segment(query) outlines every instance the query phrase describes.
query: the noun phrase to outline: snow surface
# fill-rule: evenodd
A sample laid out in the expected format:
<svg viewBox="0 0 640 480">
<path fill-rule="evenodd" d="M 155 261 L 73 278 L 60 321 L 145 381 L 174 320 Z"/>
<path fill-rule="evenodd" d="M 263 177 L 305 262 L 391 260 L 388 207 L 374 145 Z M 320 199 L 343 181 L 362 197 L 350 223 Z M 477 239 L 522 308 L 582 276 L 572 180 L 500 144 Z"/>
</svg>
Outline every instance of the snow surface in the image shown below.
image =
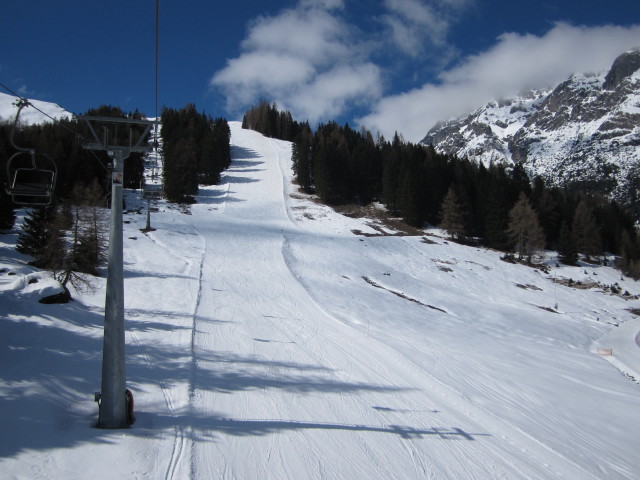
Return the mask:
<svg viewBox="0 0 640 480">
<path fill-rule="evenodd" d="M 189 212 L 160 201 L 150 220 L 155 231 L 143 234 L 147 215 L 131 212 L 125 214 L 125 272 L 128 386 L 135 395 L 137 422 L 128 430 L 103 430 L 91 428 L 98 416 L 92 393 L 100 388 L 104 279 L 98 279 L 95 294 L 74 292 L 75 301 L 65 305 L 41 305 L 35 300 L 54 287 L 46 274 L 26 265 L 27 258 L 14 251 L 16 232 L 0 236 L 0 409 L 1 413 L 0 477 L 14 479 L 63 478 L 214 479 L 381 479 L 452 478 L 619 479 L 640 477 L 640 385 L 630 377 L 639 371 L 637 335 L 640 327 L 631 311 L 639 302 L 610 294 L 602 286 L 616 283 L 633 295 L 640 293 L 640 286 L 607 266 L 554 267 L 547 271 L 501 262 L 499 252 L 456 245 L 434 230 L 420 237 L 354 235 L 353 230 L 376 234 L 366 220 L 344 217 L 300 194 L 291 183 L 290 143 L 265 138 L 232 122 L 233 161 L 220 186 L 204 188 Z M 575 289 L 558 281 L 571 278 L 594 287 Z M 613 348 L 612 362 L 595 354 L 598 348 Z M 128 191 L 128 207 L 137 204 L 137 194 Z"/>
<path fill-rule="evenodd" d="M 22 125 L 32 125 L 46 123 L 50 123 L 52 118 L 57 119 L 70 118 L 74 117 L 71 113 L 65 110 L 57 104 L 43 101 L 30 99 L 29 101 L 33 107 L 26 107 L 21 111 L 19 120 Z M 8 122 L 13 123 L 17 110 L 15 104 L 18 99 L 17 97 L 0 93 L 0 122 Z"/>
</svg>

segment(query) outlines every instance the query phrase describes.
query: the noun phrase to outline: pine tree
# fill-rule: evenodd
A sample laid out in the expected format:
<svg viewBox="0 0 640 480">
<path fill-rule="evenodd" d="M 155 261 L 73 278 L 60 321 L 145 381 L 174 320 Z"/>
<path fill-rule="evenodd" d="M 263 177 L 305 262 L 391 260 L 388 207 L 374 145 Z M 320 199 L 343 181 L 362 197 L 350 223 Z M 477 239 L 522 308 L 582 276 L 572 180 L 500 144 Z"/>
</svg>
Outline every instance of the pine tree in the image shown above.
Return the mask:
<svg viewBox="0 0 640 480">
<path fill-rule="evenodd" d="M 539 224 L 538 218 L 536 213 L 531 206 L 525 194 L 521 193 L 518 201 L 509 213 L 509 220 L 508 235 L 518 253 L 519 261 L 526 257 L 527 261 L 531 262 L 532 256 L 538 251 L 544 249 L 544 233 Z"/>
<path fill-rule="evenodd" d="M 312 187 L 313 181 L 313 166 L 311 160 L 311 155 L 312 135 L 310 130 L 302 130 L 296 137 L 294 144 L 292 146 L 292 154 L 293 170 L 297 181 L 300 186 L 307 194 L 313 191 Z"/>
<path fill-rule="evenodd" d="M 40 206 L 33 209 L 25 218 L 22 226 L 22 230 L 17 239 L 16 250 L 21 253 L 32 256 L 37 260 L 43 253 L 46 247 L 48 239 L 50 224 L 54 214 L 55 207 L 51 206 Z"/>
<path fill-rule="evenodd" d="M 569 265 L 576 265 L 578 260 L 578 255 L 574 238 L 567 222 L 563 222 L 560 229 L 558 245 L 559 260 L 563 263 Z"/>
<path fill-rule="evenodd" d="M 11 197 L 4 192 L 4 187 L 0 180 L 0 231 L 4 230 L 8 230 L 12 229 L 15 224 L 16 218 L 15 209 Z"/>
<path fill-rule="evenodd" d="M 53 210 L 51 218 L 47 227 L 47 238 L 44 248 L 39 256 L 33 263 L 36 267 L 55 271 L 59 271 L 63 266 L 65 255 L 65 231 L 69 224 L 69 217 L 66 206 L 58 206 Z"/>
<path fill-rule="evenodd" d="M 503 167 L 491 165 L 488 172 L 486 183 L 483 187 L 482 202 L 480 206 L 484 229 L 485 241 L 488 246 L 501 250 L 509 249 L 509 240 L 507 235 L 509 215 L 509 208 L 507 204 L 507 181 Z"/>
<path fill-rule="evenodd" d="M 593 255 L 600 255 L 602 249 L 602 245 L 600 233 L 593 211 L 588 204 L 586 198 L 583 198 L 578 204 L 575 211 L 572 225 L 572 229 L 578 251 L 584 254 L 588 259 Z"/>
</svg>

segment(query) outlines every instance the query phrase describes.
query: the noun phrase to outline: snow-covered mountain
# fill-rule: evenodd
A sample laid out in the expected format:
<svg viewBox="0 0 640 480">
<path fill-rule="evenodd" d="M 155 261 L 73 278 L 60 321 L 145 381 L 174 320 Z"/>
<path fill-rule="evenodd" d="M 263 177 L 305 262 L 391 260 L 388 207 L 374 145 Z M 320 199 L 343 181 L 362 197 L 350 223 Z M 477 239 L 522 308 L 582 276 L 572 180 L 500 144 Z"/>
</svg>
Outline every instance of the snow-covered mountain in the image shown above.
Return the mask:
<svg viewBox="0 0 640 480">
<path fill-rule="evenodd" d="M 70 118 L 74 115 L 64 109 L 57 104 L 38 100 L 33 100 L 29 99 L 29 102 L 34 106 L 25 108 L 21 112 L 19 121 L 23 125 L 32 125 L 52 122 L 51 118 L 57 119 Z M 5 123 L 14 121 L 17 110 L 16 103 L 17 98 L 0 92 L 0 122 Z"/>
<path fill-rule="evenodd" d="M 491 102 L 464 118 L 437 124 L 429 131 L 421 143 L 432 144 L 439 151 L 482 162 L 521 162 L 531 176 L 539 175 L 556 185 L 576 184 L 590 191 L 599 191 L 627 206 L 638 209 L 640 161 L 640 50 L 633 50 L 618 56 L 609 71 L 596 74 L 576 74 L 553 89 L 532 91 L 514 98 Z"/>
</svg>

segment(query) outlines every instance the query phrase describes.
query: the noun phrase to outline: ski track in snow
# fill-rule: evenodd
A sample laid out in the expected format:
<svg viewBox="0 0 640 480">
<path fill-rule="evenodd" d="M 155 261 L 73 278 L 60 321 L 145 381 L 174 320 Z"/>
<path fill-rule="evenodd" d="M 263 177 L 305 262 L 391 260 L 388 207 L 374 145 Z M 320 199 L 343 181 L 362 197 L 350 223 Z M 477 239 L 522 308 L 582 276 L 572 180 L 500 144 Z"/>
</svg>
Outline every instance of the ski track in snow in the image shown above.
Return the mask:
<svg viewBox="0 0 640 480">
<path fill-rule="evenodd" d="M 144 235 L 126 233 L 125 252 L 129 362 L 128 379 L 136 395 L 138 421 L 129 431 L 86 431 L 86 424 L 70 428 L 80 439 L 69 449 L 24 449 L 0 462 L 12 478 L 31 478 L 20 467 L 31 464 L 36 478 L 287 479 L 543 478 L 556 479 L 634 478 L 640 471 L 636 450 L 640 423 L 634 416 L 622 424 L 620 410 L 640 408 L 637 385 L 610 371 L 609 365 L 585 350 L 612 327 L 596 318 L 610 311 L 623 318 L 623 309 L 605 297 L 558 287 L 549 276 L 520 266 L 502 267 L 497 254 L 478 249 L 475 255 L 438 237 L 428 246 L 415 237 L 356 237 L 350 230 L 367 228 L 351 219 L 329 222 L 299 220 L 290 179 L 290 145 L 241 128 L 232 122 L 233 161 L 218 187 L 204 187 L 188 215 L 165 210 L 151 217 L 158 230 Z M 564 308 L 563 315 L 540 310 L 551 297 Z M 82 301 L 99 309 L 102 299 L 85 294 Z M 129 220 L 144 226 L 142 216 L 128 216 Z M 487 281 L 495 282 L 494 290 L 484 288 Z M 517 282 L 537 289 L 518 289 Z"/>
<path fill-rule="evenodd" d="M 487 413 L 475 408 L 471 405 L 462 402 L 460 397 L 450 391 L 446 393 L 443 385 L 426 375 L 422 370 L 416 374 L 428 378 L 432 383 L 428 389 L 433 395 L 438 393 L 447 399 L 446 404 L 442 404 L 437 407 L 437 411 L 441 412 L 454 409 L 458 410 L 456 421 L 463 421 L 465 417 L 473 417 L 477 421 L 476 425 L 484 427 L 489 426 L 491 431 L 495 432 L 497 428 L 507 432 L 501 435 L 507 441 L 528 446 L 526 450 L 529 457 L 539 448 L 545 449 L 545 445 L 540 445 L 527 435 L 508 425 L 500 425 L 497 419 L 488 417 Z M 192 379 L 190 385 L 190 400 L 197 399 L 199 403 L 197 407 L 192 403 L 191 408 L 196 408 L 199 412 L 205 410 L 209 407 L 217 405 L 216 395 L 212 395 L 205 391 L 196 391 L 198 387 L 193 384 L 197 378 L 198 362 L 197 358 L 200 348 L 211 349 L 210 338 L 216 335 L 215 331 L 209 332 L 203 325 L 201 334 L 197 334 L 199 328 L 198 315 L 199 310 L 206 311 L 214 301 L 213 296 L 206 294 L 215 290 L 206 291 L 204 288 L 202 275 L 204 271 L 216 271 L 215 266 L 205 263 L 206 253 L 209 247 L 206 245 L 201 264 L 196 311 L 194 315 L 192 345 L 193 358 L 192 367 Z M 427 434 L 434 434 L 446 438 L 458 435 L 468 440 L 474 440 L 473 434 L 469 434 L 457 427 L 452 428 L 440 427 L 422 430 L 415 427 L 392 425 L 388 427 L 391 431 L 396 430 L 405 441 L 401 442 L 403 450 L 407 453 L 413 464 L 413 475 L 420 477 L 424 476 L 429 469 L 422 458 L 422 453 L 411 438 L 413 437 L 419 438 Z M 226 466 L 222 473 L 212 465 L 211 459 L 217 457 L 211 454 L 209 444 L 205 444 L 204 448 L 200 448 L 201 443 L 194 443 L 191 447 L 195 453 L 191 456 L 190 478 L 213 478 L 217 475 L 225 477 L 224 471 L 228 471 Z M 563 474 L 578 475 L 582 478 L 589 478 L 590 474 L 553 452 L 544 451 L 539 458 L 545 458 L 551 455 L 552 461 L 547 458 L 547 462 L 552 464 L 555 472 Z M 350 344 L 348 349 L 341 348 L 340 353 L 333 358 L 348 358 L 352 362 L 349 369 L 366 368 L 367 379 L 374 378 L 378 375 L 370 368 L 365 367 L 357 358 L 370 359 L 374 350 L 380 351 L 383 346 L 376 346 L 370 351 L 364 350 L 356 355 L 348 351 L 354 346 Z M 266 319 L 275 332 L 285 337 L 287 343 L 296 344 L 295 337 L 288 335 L 279 328 L 275 322 L 269 320 L 272 316 L 264 314 L 256 303 L 252 303 L 250 311 L 242 317 Z M 373 467 L 372 471 L 384 470 L 384 462 L 377 461 L 382 452 L 371 453 L 371 446 L 365 444 L 361 452 L 364 452 L 364 457 Z M 266 143 L 273 154 L 271 161 L 275 160 L 280 171 L 280 178 L 283 177 L 280 165 L 282 161 L 268 139 L 260 137 L 262 144 Z M 252 295 L 260 297 L 261 293 L 250 288 L 246 288 L 247 283 L 240 283 L 236 286 L 244 290 L 244 299 Z M 272 440 L 269 450 L 266 463 L 259 468 L 265 472 L 271 471 L 268 464 L 274 449 Z M 498 449 L 490 452 L 504 460 L 504 464 L 510 464 L 509 460 Z M 337 470 L 327 476 L 326 472 L 317 478 L 334 478 L 340 474 Z M 314 359 L 321 364 L 325 364 L 327 358 L 323 355 Z M 272 291 L 268 299 L 271 302 L 277 303 L 277 296 Z M 271 286 L 282 280 L 276 277 L 266 283 Z M 195 213 L 190 219 L 193 225 L 197 229 L 195 220 L 200 218 Z M 531 475 L 532 469 L 526 472 L 515 469 L 519 475 Z M 401 366 L 397 370 L 407 368 L 407 360 L 401 360 Z M 203 230 L 200 237 L 208 239 L 213 238 Z M 229 208 L 225 200 L 222 212 L 226 214 Z M 289 223 L 288 228 L 295 228 L 291 221 L 291 217 L 287 216 Z M 371 474 L 365 471 L 353 472 L 359 475 L 366 475 Z M 257 342 L 269 343 L 273 340 L 265 340 L 253 339 Z M 238 175 L 242 172 L 231 167 L 234 175 Z M 260 328 L 256 325 L 251 328 L 252 333 Z M 385 356 L 386 360 L 393 358 L 392 353 Z M 228 465 L 228 460 L 224 457 L 222 461 L 224 465 Z M 270 260 L 269 264 L 262 268 L 269 268 L 274 262 Z M 393 380 L 388 373 L 385 381 Z M 495 474 L 499 473 L 499 468 L 490 473 Z M 460 413 L 460 403 L 465 413 Z M 357 410 L 361 409 L 362 405 L 356 405 Z M 317 452 L 317 458 L 321 458 L 321 453 Z M 334 346 L 339 345 L 334 338 Z M 394 387 L 401 391 L 404 387 Z M 534 467 L 535 463 L 529 465 L 529 468 Z M 279 403 L 279 410 L 284 406 Z M 450 447 L 447 453 L 451 456 Z M 268 150 L 264 146 L 261 151 Z M 360 428 L 355 424 L 354 429 Z M 251 206 L 252 210 L 257 206 Z M 232 211 L 229 215 L 235 215 Z M 284 238 L 280 244 L 284 244 Z M 284 261 L 285 266 L 289 263 Z M 288 213 L 285 208 L 284 213 Z M 313 302 L 317 308 L 317 303 Z M 198 208 L 194 207 L 194 211 Z"/>
</svg>

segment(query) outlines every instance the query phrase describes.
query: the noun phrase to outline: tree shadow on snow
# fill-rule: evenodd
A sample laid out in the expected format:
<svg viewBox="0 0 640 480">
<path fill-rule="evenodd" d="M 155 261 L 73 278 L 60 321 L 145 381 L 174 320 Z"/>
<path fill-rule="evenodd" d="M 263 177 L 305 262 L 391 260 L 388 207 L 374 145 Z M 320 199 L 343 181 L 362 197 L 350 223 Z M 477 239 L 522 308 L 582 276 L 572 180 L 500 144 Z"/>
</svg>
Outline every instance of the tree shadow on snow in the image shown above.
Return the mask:
<svg viewBox="0 0 640 480">
<path fill-rule="evenodd" d="M 204 442 L 215 441 L 220 435 L 243 436 L 261 436 L 290 431 L 313 430 L 382 433 L 396 435 L 403 439 L 416 439 L 437 438 L 443 440 L 458 440 L 475 441 L 478 436 L 491 436 L 485 433 L 471 433 L 457 427 L 447 428 L 442 427 L 422 428 L 399 425 L 385 425 L 379 426 L 356 424 L 283 420 L 243 420 L 214 416 L 178 415 L 174 416 L 143 413 L 139 415 L 140 429 L 165 430 L 179 425 L 190 428 L 192 440 Z"/>
<path fill-rule="evenodd" d="M 59 305 L 50 305 L 43 309 L 36 305 L 29 305 L 29 317 L 22 318 L 16 313 L 9 316 L 0 316 L 0 383 L 3 387 L 0 396 L 1 425 L 4 439 L 0 441 L 0 457 L 8 457 L 27 449 L 45 449 L 62 447 L 84 441 L 85 434 L 78 435 L 78 431 L 90 430 L 93 392 L 99 389 L 102 346 L 102 338 L 94 328 L 82 329 L 77 326 L 98 326 L 102 324 L 102 317 L 99 313 L 80 308 L 74 309 Z M 47 324 L 49 314 L 59 319 L 68 316 L 70 324 L 65 328 Z"/>
<path fill-rule="evenodd" d="M 247 177 L 239 176 L 226 175 L 225 180 L 226 180 L 231 184 L 241 184 L 256 183 L 260 181 L 259 179 Z"/>
<path fill-rule="evenodd" d="M 93 399 L 93 392 L 100 389 L 102 353 L 102 314 L 79 306 L 72 308 L 61 306 L 28 306 L 29 317 L 19 318 L 18 305 L 11 305 L 13 313 L 0 315 L 0 386 L 0 401 L 1 423 L 4 440 L 0 441 L 0 458 L 14 456 L 24 451 L 68 448 L 85 443 L 107 444 L 119 442 L 122 432 L 91 428 L 98 416 L 98 408 Z M 470 434 L 458 428 L 444 429 L 392 425 L 376 426 L 284 420 L 235 420 L 214 414 L 200 417 L 189 412 L 173 412 L 164 404 L 145 404 L 145 392 L 174 385 L 183 385 L 190 391 L 213 391 L 225 394 L 255 390 L 267 392 L 271 390 L 307 394 L 345 394 L 362 392 L 393 393 L 410 389 L 336 379 L 335 370 L 319 365 L 274 360 L 258 355 L 243 356 L 230 352 L 210 352 L 199 350 L 196 357 L 187 343 L 182 346 L 135 342 L 126 345 L 127 385 L 136 395 L 136 413 L 138 420 L 126 434 L 144 438 L 162 438 L 177 426 L 189 426 L 196 441 L 208 441 L 220 435 L 257 436 L 286 431 L 315 430 L 334 430 L 393 434 L 403 438 L 473 439 L 477 434 Z M 126 329 L 139 332 L 180 328 L 158 322 L 147 322 L 127 319 Z M 59 320 L 47 325 L 48 315 Z M 156 402 L 159 395 L 155 394 L 150 397 Z"/>
<path fill-rule="evenodd" d="M 246 162 L 244 161 L 263 157 L 259 153 L 252 149 L 240 146 L 234 145 L 231 147 L 231 151 L 232 165 L 241 165 Z"/>
</svg>

